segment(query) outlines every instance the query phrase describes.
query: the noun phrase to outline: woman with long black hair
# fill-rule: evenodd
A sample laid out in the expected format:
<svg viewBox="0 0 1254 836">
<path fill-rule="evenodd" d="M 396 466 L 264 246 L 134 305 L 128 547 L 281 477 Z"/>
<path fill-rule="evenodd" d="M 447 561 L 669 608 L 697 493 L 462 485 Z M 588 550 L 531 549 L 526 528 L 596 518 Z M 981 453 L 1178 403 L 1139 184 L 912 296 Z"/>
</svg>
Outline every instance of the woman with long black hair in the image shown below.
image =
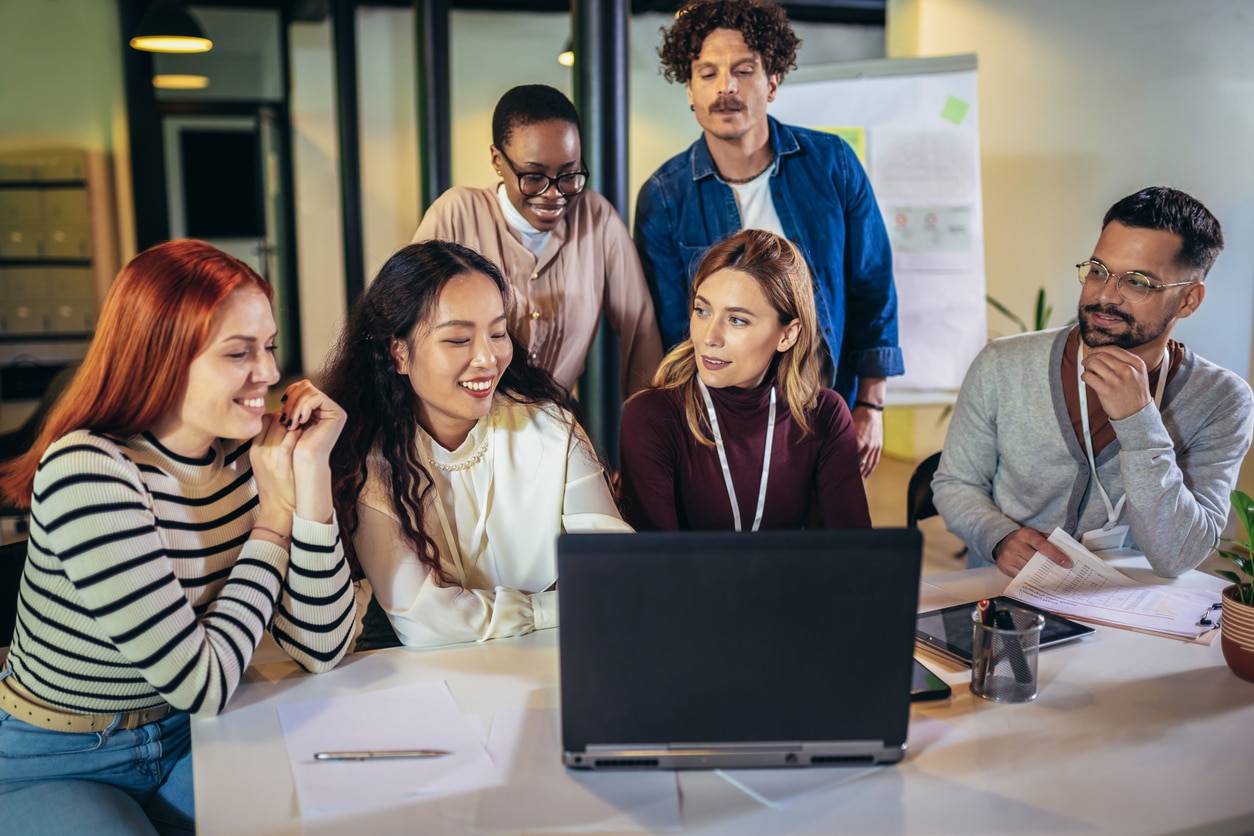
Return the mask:
<svg viewBox="0 0 1254 836">
<path fill-rule="evenodd" d="M 371 584 L 374 596 L 404 645 L 431 646 L 522 634 L 557 625 L 555 540 L 564 531 L 631 531 L 619 516 L 604 473 L 562 390 L 547 372 L 531 365 L 508 331 L 510 287 L 493 263 L 466 247 L 440 240 L 408 245 L 390 258 L 357 304 L 324 374 L 325 390 L 353 415 L 332 456 L 336 508 L 350 544 L 349 553 Z"/>
</svg>

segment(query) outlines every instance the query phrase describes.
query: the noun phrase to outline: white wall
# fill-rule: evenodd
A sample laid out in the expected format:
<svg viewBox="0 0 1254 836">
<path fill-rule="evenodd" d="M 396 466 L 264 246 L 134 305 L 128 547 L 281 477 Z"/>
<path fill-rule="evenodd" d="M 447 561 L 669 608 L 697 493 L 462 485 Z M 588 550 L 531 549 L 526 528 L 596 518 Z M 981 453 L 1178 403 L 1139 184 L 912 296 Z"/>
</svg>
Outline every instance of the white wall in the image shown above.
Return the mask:
<svg viewBox="0 0 1254 836">
<path fill-rule="evenodd" d="M 1073 315 L 1078 293 L 1072 265 L 1091 254 L 1104 212 L 1114 201 L 1146 185 L 1164 184 L 1182 189 L 1204 202 L 1224 224 L 1227 246 L 1207 280 L 1207 297 L 1199 312 L 1176 327 L 1175 335 L 1201 354 L 1248 377 L 1251 363 L 1251 330 L 1254 308 L 1254 213 L 1254 156 L 1249 149 L 1254 130 L 1254 3 L 1239 0 L 889 0 L 889 51 L 894 57 L 978 53 L 988 292 L 1026 317 L 1038 287 L 1047 287 L 1058 325 Z"/>
<path fill-rule="evenodd" d="M 72 146 L 113 151 L 114 113 L 124 110 L 121 74 L 121 45 L 115 4 L 98 0 L 0 0 L 0 99 L 0 148 L 11 149 L 51 146 Z"/>
<path fill-rule="evenodd" d="M 406 9 L 366 8 L 358 11 L 358 40 L 365 268 L 368 279 L 396 249 L 409 242 L 418 223 L 418 172 L 412 12 Z M 334 329 L 327 324 L 341 316 L 343 300 L 337 200 L 338 189 L 329 25 L 297 24 L 292 27 L 293 96 L 304 355 L 309 370 L 320 366 Z M 545 83 L 572 95 L 573 71 L 556 63 L 570 30 L 567 14 L 516 14 L 458 11 L 451 14 L 452 108 L 452 178 L 455 185 L 487 186 L 496 180 L 489 162 L 492 111 L 502 92 L 519 83 Z M 633 198 L 641 183 L 664 161 L 690 144 L 699 133 L 681 88 L 667 84 L 658 71 L 659 29 L 673 20 L 667 15 L 633 17 L 629 31 L 630 94 L 631 100 L 629 187 Z M 805 42 L 799 57 L 804 65 L 884 56 L 884 32 L 880 28 L 799 24 L 796 29 Z"/>
<path fill-rule="evenodd" d="M 115 3 L 98 0 L 0 0 L 0 150 L 16 150 L 52 147 L 74 147 L 107 153 L 113 168 L 121 252 L 124 259 L 134 254 L 133 209 L 130 195 L 129 150 L 121 62 L 122 45 Z"/>
<path fill-rule="evenodd" d="M 295 174 L 295 207 L 302 355 L 306 371 L 319 369 L 340 325 L 346 305 L 345 299 L 338 170 L 338 150 L 331 53 L 331 31 L 328 23 L 291 25 L 290 40 L 292 149 Z"/>
</svg>

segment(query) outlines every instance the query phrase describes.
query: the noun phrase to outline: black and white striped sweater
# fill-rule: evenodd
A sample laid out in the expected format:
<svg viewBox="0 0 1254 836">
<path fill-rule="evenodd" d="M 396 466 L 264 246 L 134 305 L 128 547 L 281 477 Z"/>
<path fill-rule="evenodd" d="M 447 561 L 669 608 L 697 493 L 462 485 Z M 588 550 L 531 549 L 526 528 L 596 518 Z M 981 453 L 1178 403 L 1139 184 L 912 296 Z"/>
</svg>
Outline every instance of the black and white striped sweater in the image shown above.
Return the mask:
<svg viewBox="0 0 1254 836">
<path fill-rule="evenodd" d="M 60 438 L 43 455 L 34 483 L 28 556 L 19 592 L 17 627 L 7 664 L 22 687 L 42 701 L 70 712 L 121 713 L 169 702 L 174 708 L 200 715 L 215 715 L 227 704 L 267 626 L 281 648 L 306 669 L 317 672 L 332 669 L 348 649 L 354 624 L 354 596 L 335 521 L 324 525 L 295 517 L 290 552 L 266 540 L 248 538 L 259 511 L 247 443 L 217 440 L 204 460 L 176 456 L 147 434 L 119 440 L 81 429 Z"/>
</svg>

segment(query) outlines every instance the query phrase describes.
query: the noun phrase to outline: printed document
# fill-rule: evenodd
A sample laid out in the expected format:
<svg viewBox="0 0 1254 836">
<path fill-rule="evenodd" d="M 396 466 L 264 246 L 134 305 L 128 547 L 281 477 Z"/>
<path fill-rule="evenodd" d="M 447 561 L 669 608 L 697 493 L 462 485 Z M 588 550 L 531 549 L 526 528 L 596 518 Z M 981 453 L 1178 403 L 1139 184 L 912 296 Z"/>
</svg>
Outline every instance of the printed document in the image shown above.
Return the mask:
<svg viewBox="0 0 1254 836">
<path fill-rule="evenodd" d="M 1055 613 L 1119 627 L 1124 627 L 1181 638 L 1196 639 L 1213 627 L 1198 623 L 1221 598 L 1218 590 L 1139 583 L 1108 564 L 1057 527 L 1048 539 L 1073 560 L 1073 566 L 1066 570 L 1038 551 L 1004 591 L 1006 595 Z"/>
</svg>

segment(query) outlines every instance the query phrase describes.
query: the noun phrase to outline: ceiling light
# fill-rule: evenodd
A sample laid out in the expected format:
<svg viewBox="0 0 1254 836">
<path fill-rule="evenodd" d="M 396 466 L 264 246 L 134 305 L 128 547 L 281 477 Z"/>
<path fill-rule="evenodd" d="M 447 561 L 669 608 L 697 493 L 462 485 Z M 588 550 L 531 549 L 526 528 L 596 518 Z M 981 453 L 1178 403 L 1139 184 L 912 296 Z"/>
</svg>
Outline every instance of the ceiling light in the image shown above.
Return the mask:
<svg viewBox="0 0 1254 836">
<path fill-rule="evenodd" d="M 193 90 L 207 88 L 211 82 L 208 76 L 188 74 L 159 74 L 153 76 L 152 83 L 155 88 L 178 90 Z"/>
<path fill-rule="evenodd" d="M 144 15 L 130 41 L 131 47 L 142 51 L 173 53 L 196 53 L 210 51 L 213 43 L 207 38 L 203 29 L 187 7 L 177 0 L 157 0 Z"/>
<path fill-rule="evenodd" d="M 572 40 L 568 39 L 566 43 L 565 48 L 559 55 L 557 59 L 559 64 L 565 67 L 573 67 L 575 62 L 575 57 Z"/>
</svg>

